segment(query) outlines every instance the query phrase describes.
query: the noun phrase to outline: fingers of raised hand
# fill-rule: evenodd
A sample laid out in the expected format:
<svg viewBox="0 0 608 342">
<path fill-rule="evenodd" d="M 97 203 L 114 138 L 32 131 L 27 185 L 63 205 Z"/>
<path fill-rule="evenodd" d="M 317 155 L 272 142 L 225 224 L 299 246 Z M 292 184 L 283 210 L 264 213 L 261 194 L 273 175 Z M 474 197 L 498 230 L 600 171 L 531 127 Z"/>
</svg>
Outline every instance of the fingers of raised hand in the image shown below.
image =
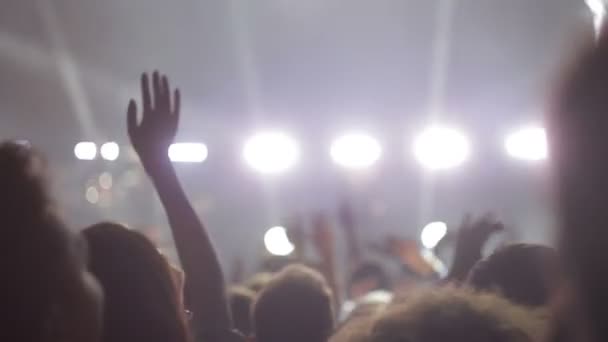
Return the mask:
<svg viewBox="0 0 608 342">
<path fill-rule="evenodd" d="M 159 71 L 154 71 L 152 77 L 152 84 L 154 99 L 154 107 L 155 111 L 159 111 L 159 109 L 161 109 L 165 108 L 164 101 L 165 103 L 165 99 L 163 95 L 163 92 L 161 84 L 160 76 L 158 72 Z"/>
<path fill-rule="evenodd" d="M 181 102 L 181 94 L 179 90 L 180 89 L 175 89 L 174 92 L 174 98 L 173 111 L 173 115 L 179 118 Z"/>
<path fill-rule="evenodd" d="M 129 136 L 133 136 L 138 126 L 137 111 L 137 105 L 135 100 L 131 99 L 129 102 L 127 113 L 127 124 L 128 132 Z"/>
<path fill-rule="evenodd" d="M 149 86 L 149 81 L 147 73 L 143 73 L 141 77 L 141 83 L 142 101 L 143 111 L 144 113 L 148 113 L 150 112 L 152 107 L 151 96 Z"/>
</svg>

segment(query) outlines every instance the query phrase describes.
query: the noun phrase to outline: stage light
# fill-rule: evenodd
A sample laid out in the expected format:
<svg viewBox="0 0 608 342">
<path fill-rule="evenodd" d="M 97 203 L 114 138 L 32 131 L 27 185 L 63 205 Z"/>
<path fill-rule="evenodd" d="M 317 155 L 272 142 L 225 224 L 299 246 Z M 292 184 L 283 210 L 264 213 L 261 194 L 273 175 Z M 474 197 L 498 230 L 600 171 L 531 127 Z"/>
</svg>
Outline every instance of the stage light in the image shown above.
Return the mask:
<svg viewBox="0 0 608 342">
<path fill-rule="evenodd" d="M 80 142 L 75 145 L 74 149 L 74 153 L 77 159 L 82 160 L 93 160 L 96 158 L 97 154 L 97 147 L 95 143 L 91 142 Z"/>
<path fill-rule="evenodd" d="M 247 163 L 255 170 L 262 173 L 278 173 L 286 170 L 293 166 L 297 161 L 299 157 L 299 151 L 296 142 L 286 134 L 278 132 L 264 132 L 256 135 L 249 139 L 244 146 L 243 155 Z"/>
<path fill-rule="evenodd" d="M 285 228 L 283 227 L 278 226 L 270 228 L 265 234 L 264 237 L 264 243 L 266 248 L 269 253 L 278 256 L 287 256 L 291 254 L 295 249 L 294 245 L 290 242 Z"/>
<path fill-rule="evenodd" d="M 529 127 L 510 134 L 505 141 L 505 147 L 508 154 L 514 158 L 533 161 L 543 160 L 547 158 L 548 154 L 547 140 L 545 130 L 539 127 Z"/>
<path fill-rule="evenodd" d="M 447 232 L 447 227 L 446 223 L 442 222 L 431 222 L 424 227 L 421 233 L 421 241 L 423 246 L 428 249 L 432 249 L 436 247 L 439 242 L 444 238 Z"/>
<path fill-rule="evenodd" d="M 370 167 L 380 158 L 382 151 L 380 144 L 372 137 L 368 135 L 357 133 L 351 133 L 337 138 L 332 144 L 330 151 L 330 155 L 335 163 L 346 168 L 353 169 L 362 169 Z"/>
<path fill-rule="evenodd" d="M 100 196 L 99 192 L 96 187 L 90 186 L 92 187 L 88 187 L 85 193 L 85 197 L 88 202 L 92 204 L 96 204 L 99 202 Z"/>
<path fill-rule="evenodd" d="M 606 5 L 603 0 L 585 0 L 586 3 L 593 15 L 594 19 L 594 24 L 596 31 L 598 35 L 604 18 L 606 14 Z"/>
<path fill-rule="evenodd" d="M 171 161 L 176 162 L 202 163 L 207 159 L 208 155 L 208 150 L 206 145 L 202 143 L 175 143 L 170 146 L 168 152 L 169 157 Z"/>
<path fill-rule="evenodd" d="M 442 169 L 447 169 L 455 167 L 463 163 L 469 155 L 470 151 L 469 143 L 466 137 L 458 131 L 444 127 L 432 127 L 427 129 L 418 136 L 414 143 L 414 153 L 418 161 L 425 167 L 433 170 Z"/>
<path fill-rule="evenodd" d="M 120 149 L 119 145 L 115 142 L 108 142 L 106 143 L 105 143 L 101 146 L 100 151 L 101 156 L 104 160 L 113 161 L 117 159 L 119 157 L 120 153 Z"/>
<path fill-rule="evenodd" d="M 98 182 L 100 187 L 105 190 L 110 190 L 113 186 L 113 177 L 111 173 L 107 172 L 103 172 L 98 178 Z"/>
</svg>

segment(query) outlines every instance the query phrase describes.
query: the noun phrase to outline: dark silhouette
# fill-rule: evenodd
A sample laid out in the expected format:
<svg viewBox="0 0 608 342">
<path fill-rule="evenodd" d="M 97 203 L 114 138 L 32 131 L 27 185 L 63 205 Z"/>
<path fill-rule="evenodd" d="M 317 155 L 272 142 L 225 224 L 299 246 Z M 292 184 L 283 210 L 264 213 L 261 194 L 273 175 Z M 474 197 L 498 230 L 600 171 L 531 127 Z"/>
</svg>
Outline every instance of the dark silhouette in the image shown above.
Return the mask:
<svg viewBox="0 0 608 342">
<path fill-rule="evenodd" d="M 253 332 L 251 318 L 251 309 L 253 305 L 253 301 L 255 300 L 255 292 L 245 287 L 237 286 L 229 288 L 228 295 L 232 317 L 235 327 L 238 331 L 247 336 L 251 335 Z"/>
<path fill-rule="evenodd" d="M 400 303 L 388 308 L 374 324 L 371 330 L 370 342 L 404 341 L 413 342 L 435 342 L 456 341 L 479 342 L 528 342 L 537 341 L 544 336 L 546 332 L 548 319 L 544 313 L 536 312 L 517 306 L 502 298 L 492 294 L 476 294 L 470 291 L 448 287 L 429 290 L 420 290 L 411 293 Z"/>
<path fill-rule="evenodd" d="M 253 318 L 256 342 L 282 342 L 286 341 L 303 342 L 325 342 L 332 333 L 334 318 L 331 290 L 322 275 L 316 271 L 302 265 L 292 265 L 279 272 L 262 290 L 254 303 Z"/>
<path fill-rule="evenodd" d="M 0 285 L 0 319 L 2 323 L 0 330 L 0 340 L 7 341 L 98 341 L 100 326 L 100 299 L 101 292 L 97 283 L 86 270 L 86 244 L 77 236 L 69 232 L 59 217 L 48 190 L 46 164 L 43 158 L 28 145 L 10 142 L 0 144 L 0 202 L 2 226 L 2 268 L 5 273 Z"/>
<path fill-rule="evenodd" d="M 151 342 L 189 341 L 188 331 L 184 309 L 180 304 L 179 293 L 172 276 L 168 262 L 148 239 L 141 234 L 114 223 L 100 223 L 85 229 L 84 234 L 89 244 L 90 258 L 90 269 L 99 280 L 105 292 L 105 301 L 103 342 L 112 342 L 147 341 Z"/>
<path fill-rule="evenodd" d="M 508 245 L 494 252 L 490 256 L 476 264 L 469 276 L 467 284 L 476 289 L 483 291 L 495 291 L 515 303 L 531 306 L 543 306 L 548 304 L 552 296 L 557 273 L 557 253 L 553 248 L 537 245 L 520 243 Z"/>
<path fill-rule="evenodd" d="M 152 78 L 152 91 L 146 74 L 142 75 L 141 81 L 142 101 L 142 117 L 139 121 L 136 100 L 130 100 L 127 113 L 127 121 L 128 133 L 132 144 L 157 191 L 162 204 L 165 209 L 180 261 L 186 275 L 184 290 L 184 299 L 186 307 L 193 313 L 192 324 L 197 339 L 219 340 L 233 336 L 231 319 L 228 306 L 223 273 L 211 241 L 205 228 L 197 216 L 180 183 L 174 168 L 168 156 L 168 150 L 176 136 L 180 118 L 180 90 L 174 90 L 172 95 L 167 77 L 154 72 Z"/>
</svg>

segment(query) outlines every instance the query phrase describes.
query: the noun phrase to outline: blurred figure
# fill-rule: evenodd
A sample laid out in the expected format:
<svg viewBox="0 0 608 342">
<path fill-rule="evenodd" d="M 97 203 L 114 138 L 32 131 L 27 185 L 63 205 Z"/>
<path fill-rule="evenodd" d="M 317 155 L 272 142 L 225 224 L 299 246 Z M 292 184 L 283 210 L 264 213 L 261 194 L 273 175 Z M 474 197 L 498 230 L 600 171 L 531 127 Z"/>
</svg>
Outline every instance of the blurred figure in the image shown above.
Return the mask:
<svg viewBox="0 0 608 342">
<path fill-rule="evenodd" d="M 344 321 L 340 325 L 336 330 L 329 341 L 332 342 L 368 342 L 372 326 L 374 322 L 385 309 L 389 303 L 384 301 L 378 300 L 373 301 L 359 302 L 356 307 Z"/>
<path fill-rule="evenodd" d="M 251 318 L 251 310 L 256 293 L 248 288 L 240 286 L 234 286 L 229 289 L 228 296 L 234 326 L 238 331 L 246 336 L 250 336 L 253 332 Z"/>
<path fill-rule="evenodd" d="M 350 277 L 348 284 L 348 292 L 349 298 L 355 300 L 373 291 L 390 291 L 391 287 L 391 282 L 388 276 L 382 267 L 377 263 L 369 261 L 361 264 L 354 270 Z"/>
<path fill-rule="evenodd" d="M 332 305 L 332 294 L 326 281 L 320 273 L 302 265 L 291 265 L 279 273 L 265 286 L 256 299 L 253 309 L 253 319 L 256 342 L 326 342 L 332 333 L 334 322 L 334 315 Z"/>
<path fill-rule="evenodd" d="M 469 214 L 465 215 L 457 233 L 456 241 L 453 260 L 447 276 L 443 281 L 459 283 L 466 281 L 469 273 L 478 261 L 482 259 L 482 252 L 485 245 L 492 235 L 505 229 L 503 224 L 499 221 L 489 212 L 484 215 L 476 218 Z"/>
<path fill-rule="evenodd" d="M 99 280 L 105 292 L 105 302 L 103 342 L 113 342 L 145 341 L 150 342 L 174 342 L 189 341 L 185 312 L 169 264 L 152 243 L 143 235 L 117 224 L 109 223 L 100 223 L 85 229 L 84 234 L 89 244 L 90 256 L 90 269 Z"/>
<path fill-rule="evenodd" d="M 2 266 L 5 276 L 0 283 L 0 317 L 2 324 L 0 331 L 0 340 L 8 341 L 99 341 L 101 310 L 101 292 L 98 284 L 86 269 L 87 248 L 83 240 L 70 233 L 58 216 L 48 188 L 46 164 L 42 157 L 25 144 L 7 142 L 0 144 L 0 202 L 3 235 Z"/>
<path fill-rule="evenodd" d="M 405 341 L 412 342 L 436 342 L 455 341 L 478 342 L 528 342 L 537 341 L 546 334 L 547 317 L 542 311 L 532 311 L 515 305 L 504 299 L 492 294 L 477 294 L 462 289 L 444 288 L 443 289 L 423 290 L 408 294 L 404 301 L 387 309 L 373 325 L 369 342 Z"/>
<path fill-rule="evenodd" d="M 257 294 L 272 280 L 273 274 L 269 272 L 259 272 L 250 277 L 245 283 L 244 286 L 251 290 Z"/>
<path fill-rule="evenodd" d="M 549 247 L 538 245 L 520 243 L 508 245 L 496 251 L 488 257 L 476 264 L 470 274 L 467 283 L 474 289 L 485 291 L 494 291 L 515 303 L 528 306 L 543 306 L 548 304 L 552 296 L 557 270 L 558 258 L 556 250 Z"/>
</svg>

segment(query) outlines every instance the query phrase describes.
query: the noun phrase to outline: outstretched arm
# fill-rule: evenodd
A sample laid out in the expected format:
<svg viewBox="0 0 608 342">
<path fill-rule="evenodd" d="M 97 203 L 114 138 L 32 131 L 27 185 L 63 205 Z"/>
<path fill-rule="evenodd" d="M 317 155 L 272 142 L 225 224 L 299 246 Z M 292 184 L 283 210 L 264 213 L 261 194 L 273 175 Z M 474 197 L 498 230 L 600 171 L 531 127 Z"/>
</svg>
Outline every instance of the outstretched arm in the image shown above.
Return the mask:
<svg viewBox="0 0 608 342">
<path fill-rule="evenodd" d="M 321 265 L 323 273 L 324 274 L 333 293 L 334 304 L 337 306 L 341 301 L 341 295 L 337 281 L 336 261 L 335 242 L 334 234 L 328 218 L 324 213 L 320 213 L 315 217 L 313 219 L 313 234 L 312 238 L 315 248 L 321 259 Z"/>
<path fill-rule="evenodd" d="M 181 264 L 186 274 L 185 291 L 185 301 L 187 306 L 193 313 L 194 326 L 198 333 L 211 336 L 218 336 L 232 328 L 226 299 L 223 275 L 218 259 L 206 230 L 193 209 L 179 181 L 174 168 L 168 156 L 168 149 L 175 137 L 178 126 L 180 110 L 180 90 L 175 90 L 172 97 L 167 77 L 154 72 L 152 79 L 152 92 L 149 83 L 148 76 L 143 74 L 141 80 L 142 102 L 142 119 L 138 122 L 136 101 L 130 100 L 127 116 L 129 137 L 156 189 L 167 215 Z"/>
</svg>

